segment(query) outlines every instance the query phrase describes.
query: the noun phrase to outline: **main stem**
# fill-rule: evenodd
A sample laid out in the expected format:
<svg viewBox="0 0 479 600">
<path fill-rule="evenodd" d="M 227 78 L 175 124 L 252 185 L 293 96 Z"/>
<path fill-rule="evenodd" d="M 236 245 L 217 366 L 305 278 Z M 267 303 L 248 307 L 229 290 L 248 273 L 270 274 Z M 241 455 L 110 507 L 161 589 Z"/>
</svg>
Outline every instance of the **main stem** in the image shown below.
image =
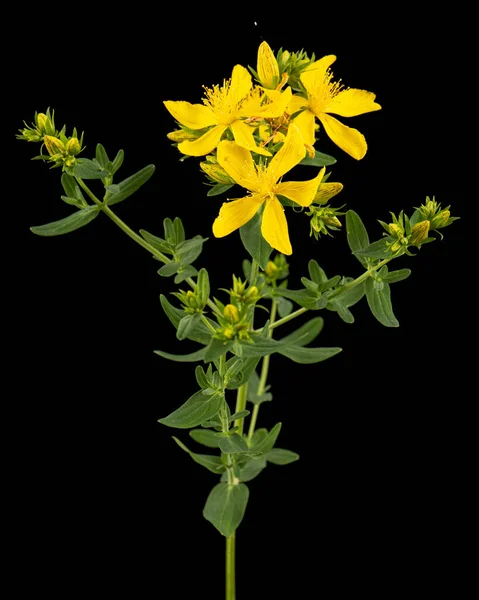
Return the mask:
<svg viewBox="0 0 479 600">
<path fill-rule="evenodd" d="M 236 600 L 235 570 L 235 532 L 231 536 L 226 538 L 226 600 Z"/>
</svg>

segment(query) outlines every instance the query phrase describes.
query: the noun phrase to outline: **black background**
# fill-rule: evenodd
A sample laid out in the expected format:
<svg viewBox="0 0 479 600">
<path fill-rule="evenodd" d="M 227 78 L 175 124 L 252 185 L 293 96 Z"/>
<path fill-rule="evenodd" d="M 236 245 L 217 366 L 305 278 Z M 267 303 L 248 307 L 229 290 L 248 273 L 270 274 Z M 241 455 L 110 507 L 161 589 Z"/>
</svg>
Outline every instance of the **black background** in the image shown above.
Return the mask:
<svg viewBox="0 0 479 600">
<path fill-rule="evenodd" d="M 33 583 L 53 597 L 68 597 L 74 592 L 145 598 L 223 597 L 223 540 L 200 513 L 216 477 L 192 462 L 170 439 L 173 433 L 195 449 L 186 432 L 171 431 L 157 423 L 196 390 L 192 366 L 167 362 L 152 353 L 155 348 L 186 353 L 196 347 L 190 342 L 179 343 L 159 304 L 159 294 L 175 290 L 172 280 L 158 277 L 156 263 L 103 216 L 83 229 L 61 238 L 36 238 L 27 228 L 67 216 L 71 208 L 61 202 L 59 173 L 29 159 L 38 147 L 13 140 L 14 130 L 48 106 L 55 108 L 57 124 L 85 130 L 86 157 L 100 140 L 112 156 L 121 147 L 127 155 L 121 173 L 124 178 L 151 162 L 158 170 L 141 192 L 116 208 L 120 217 L 136 230 L 142 227 L 161 235 L 163 218 L 181 216 L 188 236 L 201 234 L 210 238 L 197 265 L 207 266 L 214 288 L 229 287 L 232 273 L 240 274 L 243 256 L 237 233 L 217 241 L 210 231 L 222 199 L 209 197 L 196 158 L 181 163 L 165 134 L 175 126 L 162 100 L 200 101 L 203 86 L 222 81 L 236 63 L 255 66 L 257 46 L 265 38 L 271 47 L 338 55 L 333 71 L 346 85 L 374 91 L 384 110 L 345 121 L 365 134 L 369 147 L 365 160 L 356 162 L 322 136 L 317 148 L 338 158 L 330 178 L 346 185 L 337 202 L 359 211 L 373 238 L 382 236 L 377 219 L 388 220 L 388 211 L 410 211 L 432 195 L 462 219 L 445 231 L 445 240 L 424 247 L 416 258 L 400 258 L 396 266 L 413 268 L 411 278 L 393 286 L 393 304 L 401 328 L 385 329 L 371 315 L 364 300 L 353 309 L 357 323 L 348 326 L 329 312 L 318 344 L 343 347 L 343 353 L 324 364 L 300 366 L 274 355 L 270 371 L 274 402 L 261 407 L 259 426 L 284 422 L 278 445 L 297 451 L 302 460 L 286 467 L 271 467 L 250 484 L 250 502 L 238 536 L 238 598 L 338 597 L 361 589 L 376 597 L 389 597 L 395 592 L 455 590 L 468 562 L 461 552 L 468 520 L 471 397 L 464 382 L 466 309 L 453 286 L 465 286 L 467 190 L 459 163 L 464 106 L 460 101 L 460 57 L 467 53 L 467 18 L 434 11 L 418 14 L 403 6 L 369 14 L 315 4 L 266 17 L 244 7 L 217 7 L 193 16 L 180 4 L 168 17 L 137 6 L 115 13 L 95 7 L 71 16 L 53 6 L 36 29 L 23 30 L 21 49 L 6 65 L 12 104 L 8 121 L 10 164 L 16 175 L 7 264 L 12 267 L 11 352 L 15 386 L 10 398 L 8 462 L 15 510 L 12 555 L 21 569 L 19 588 Z M 309 220 L 291 212 L 288 218 L 294 252 L 291 258 L 291 287 L 299 287 L 309 259 L 315 257 L 328 274 L 360 275 L 361 269 L 347 247 L 344 231 L 318 243 L 309 237 Z M 303 169 L 297 178 L 313 176 Z"/>
</svg>

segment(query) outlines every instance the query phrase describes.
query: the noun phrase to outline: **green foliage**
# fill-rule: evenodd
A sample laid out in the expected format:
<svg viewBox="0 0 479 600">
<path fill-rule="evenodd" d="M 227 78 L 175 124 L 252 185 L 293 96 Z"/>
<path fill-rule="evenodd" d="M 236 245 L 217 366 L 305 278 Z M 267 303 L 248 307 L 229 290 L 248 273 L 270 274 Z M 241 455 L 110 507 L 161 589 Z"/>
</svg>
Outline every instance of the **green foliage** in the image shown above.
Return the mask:
<svg viewBox="0 0 479 600">
<path fill-rule="evenodd" d="M 60 220 L 43 225 L 31 227 L 30 230 L 37 235 L 46 237 L 66 234 L 76 230 L 86 225 L 98 216 L 99 212 L 99 206 L 88 206 L 88 207 L 80 210 Z"/>
<path fill-rule="evenodd" d="M 367 267 L 368 263 L 367 259 L 358 253 L 365 248 L 369 246 L 369 238 L 365 226 L 357 213 L 350 209 L 346 214 L 346 225 L 347 239 L 351 250 L 361 263 L 363 266 Z"/>
<path fill-rule="evenodd" d="M 266 454 L 273 449 L 281 429 L 282 423 L 277 423 L 269 433 L 259 439 L 253 444 L 251 448 L 253 451 L 260 452 Z"/>
<path fill-rule="evenodd" d="M 247 395 L 247 400 L 254 404 L 261 404 L 265 402 L 271 401 L 273 398 L 272 394 L 268 392 L 270 385 L 266 386 L 262 394 L 258 394 L 260 379 L 256 372 L 257 371 L 253 371 L 248 382 Z"/>
<path fill-rule="evenodd" d="M 220 434 L 218 439 L 219 447 L 223 453 L 228 454 L 232 454 L 244 452 L 248 452 L 249 448 L 245 440 L 240 436 L 236 432 L 231 434 Z"/>
<path fill-rule="evenodd" d="M 210 420 L 217 414 L 224 401 L 224 395 L 217 393 L 206 395 L 202 389 L 188 399 L 182 406 L 166 417 L 159 419 L 159 422 L 170 427 L 181 428 L 192 428 Z"/>
<path fill-rule="evenodd" d="M 307 156 L 298 164 L 302 165 L 318 167 L 334 165 L 337 162 L 335 158 L 327 154 L 316 151 L 313 159 Z"/>
<path fill-rule="evenodd" d="M 296 461 L 299 459 L 299 455 L 291 451 L 284 449 L 274 448 L 266 453 L 265 457 L 267 461 L 277 465 L 286 465 Z"/>
<path fill-rule="evenodd" d="M 265 269 L 273 249 L 263 237 L 261 231 L 261 209 L 251 220 L 240 228 L 240 233 L 241 239 L 245 248 L 251 256 L 258 264 L 263 269 Z"/>
<path fill-rule="evenodd" d="M 109 207 L 123 201 L 134 193 L 150 179 L 155 170 L 155 165 L 150 164 L 118 184 L 107 186 L 106 202 Z"/>
<path fill-rule="evenodd" d="M 219 448 L 219 442 L 220 434 L 216 432 L 211 431 L 207 429 L 194 429 L 189 432 L 189 435 L 198 443 L 210 448 Z"/>
<path fill-rule="evenodd" d="M 374 280 L 370 278 L 366 281 L 366 296 L 370 310 L 379 322 L 387 327 L 398 327 L 399 323 L 393 313 L 390 295 L 390 288 L 388 283 L 385 283 L 381 289 L 377 289 L 374 284 Z"/>
<path fill-rule="evenodd" d="M 194 453 L 187 448 L 180 440 L 173 436 L 173 439 L 178 445 L 181 448 L 190 455 L 193 460 L 210 471 L 216 474 L 220 474 L 225 471 L 226 467 L 221 461 L 220 457 L 211 455 L 206 455 Z"/>
<path fill-rule="evenodd" d="M 218 483 L 210 493 L 206 502 L 203 512 L 205 519 L 212 523 L 219 532 L 225 537 L 229 537 L 233 534 L 240 524 L 244 516 L 249 496 L 249 491 L 247 487 L 243 482 L 238 484 Z"/>
<path fill-rule="evenodd" d="M 169 353 L 159 350 L 155 350 L 154 353 L 166 359 L 178 362 L 197 362 L 203 360 L 205 351 L 204 347 L 201 349 L 189 354 L 181 355 L 173 354 Z"/>
<path fill-rule="evenodd" d="M 232 188 L 234 184 L 225 184 L 217 183 L 211 187 L 207 194 L 208 197 L 211 197 L 223 194 L 231 188 Z"/>
<path fill-rule="evenodd" d="M 73 168 L 73 176 L 83 179 L 101 179 L 108 176 L 109 172 L 103 168 L 96 160 L 91 160 L 84 158 L 77 159 Z"/>
</svg>

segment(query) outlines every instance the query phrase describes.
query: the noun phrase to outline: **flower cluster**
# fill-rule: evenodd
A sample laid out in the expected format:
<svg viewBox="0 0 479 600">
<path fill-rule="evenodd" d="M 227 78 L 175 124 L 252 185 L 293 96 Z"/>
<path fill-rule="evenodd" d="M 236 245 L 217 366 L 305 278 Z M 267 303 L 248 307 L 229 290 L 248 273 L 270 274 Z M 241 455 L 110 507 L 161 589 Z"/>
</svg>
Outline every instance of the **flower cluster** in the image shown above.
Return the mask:
<svg viewBox="0 0 479 600">
<path fill-rule="evenodd" d="M 255 85 L 249 71 L 239 64 L 234 67 L 230 78 L 210 88 L 205 87 L 202 104 L 168 100 L 163 103 L 181 127 L 167 135 L 183 155 L 205 157 L 200 166 L 210 182 L 222 192 L 237 184 L 248 190 L 249 195 L 223 204 L 213 226 L 215 237 L 223 237 L 248 223 L 258 212 L 261 216 L 261 234 L 271 247 L 285 254 L 292 253 L 284 207 L 292 204 L 304 208 L 314 203 L 323 204 L 342 189 L 341 183 L 326 183 L 325 165 L 314 178 L 304 181 L 282 181 L 283 176 L 308 157 L 316 167 L 322 164 L 314 159 L 318 120 L 332 141 L 356 160 L 362 159 L 367 151 L 366 139 L 360 132 L 343 124 L 333 116 L 350 117 L 381 109 L 373 93 L 357 89 L 346 88 L 334 81 L 330 68 L 337 57 L 329 55 L 317 60 L 304 52 L 292 53 L 282 49 L 275 55 L 267 43 L 263 42 L 259 47 L 256 71 L 250 68 L 256 79 Z M 317 217 L 318 211 L 313 212 L 315 219 L 311 231 L 317 234 L 338 226 L 336 209 L 323 206 L 319 210 L 327 219 Z"/>
</svg>

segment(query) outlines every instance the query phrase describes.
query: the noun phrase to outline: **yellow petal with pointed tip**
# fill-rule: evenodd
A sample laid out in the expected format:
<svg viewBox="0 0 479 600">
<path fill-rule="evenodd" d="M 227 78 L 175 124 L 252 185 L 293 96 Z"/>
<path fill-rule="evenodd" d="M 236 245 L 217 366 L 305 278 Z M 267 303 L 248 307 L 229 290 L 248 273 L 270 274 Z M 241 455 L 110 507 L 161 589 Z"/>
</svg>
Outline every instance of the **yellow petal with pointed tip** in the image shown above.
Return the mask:
<svg viewBox="0 0 479 600">
<path fill-rule="evenodd" d="M 286 109 L 292 98 L 292 91 L 290 87 L 282 92 L 267 90 L 266 95 L 272 102 L 262 105 L 259 110 L 255 112 L 254 116 L 261 116 L 265 118 L 276 118 L 282 116 L 286 110 Z"/>
<path fill-rule="evenodd" d="M 298 116 L 294 118 L 293 122 L 298 128 L 300 132 L 304 144 L 309 144 L 307 145 L 313 146 L 315 142 L 315 115 L 307 108 L 302 112 Z"/>
<path fill-rule="evenodd" d="M 212 125 L 216 125 L 218 121 L 211 109 L 206 106 L 199 104 L 194 104 L 184 101 L 164 101 L 164 104 L 167 109 L 174 118 L 183 125 L 191 129 L 201 129 Z"/>
<path fill-rule="evenodd" d="M 250 73 L 242 65 L 236 65 L 233 69 L 229 93 L 230 99 L 233 106 L 238 104 L 241 100 L 247 96 L 252 87 L 252 81 Z"/>
<path fill-rule="evenodd" d="M 294 202 L 302 206 L 309 206 L 314 199 L 317 191 L 325 172 L 325 167 L 323 167 L 315 179 L 302 182 L 282 182 L 277 185 L 275 189 L 275 193 L 283 195 Z"/>
<path fill-rule="evenodd" d="M 365 155 L 367 150 L 367 144 L 364 136 L 357 130 L 346 126 L 330 115 L 320 113 L 319 118 L 327 134 L 334 143 L 351 156 L 358 160 L 362 159 Z"/>
<path fill-rule="evenodd" d="M 342 183 L 338 182 L 326 182 L 320 184 L 319 189 L 318 189 L 314 198 L 314 202 L 321 203 L 325 203 L 333 197 L 342 191 L 343 187 L 344 187 Z"/>
<path fill-rule="evenodd" d="M 287 221 L 285 216 L 283 207 L 277 198 L 273 197 L 267 201 L 262 218 L 261 232 L 266 241 L 275 249 L 284 254 L 288 255 L 292 254 L 292 249 L 289 237 Z"/>
<path fill-rule="evenodd" d="M 306 152 L 300 132 L 294 123 L 290 123 L 284 144 L 278 152 L 273 158 L 267 168 L 267 174 L 273 178 L 275 182 L 283 175 L 299 163 L 305 156 Z"/>
<path fill-rule="evenodd" d="M 223 141 L 218 145 L 217 156 L 218 161 L 221 166 L 236 183 L 253 192 L 260 192 L 260 181 L 255 164 L 249 151 L 241 147 L 233 141 Z"/>
<path fill-rule="evenodd" d="M 253 135 L 254 130 L 255 129 L 243 121 L 237 120 L 230 125 L 236 142 L 241 147 L 253 152 L 266 156 L 271 156 L 271 153 L 264 148 L 257 145 Z"/>
<path fill-rule="evenodd" d="M 273 89 L 279 84 L 279 69 L 277 61 L 272 50 L 266 41 L 263 41 L 258 48 L 257 67 L 257 73 L 262 86 Z"/>
<path fill-rule="evenodd" d="M 376 94 L 364 90 L 351 88 L 339 92 L 327 105 L 325 112 L 332 113 L 345 117 L 353 117 L 358 115 L 380 110 L 381 106 L 375 102 Z"/>
<path fill-rule="evenodd" d="M 203 156 L 212 152 L 217 146 L 224 132 L 228 127 L 223 125 L 218 125 L 194 141 L 186 141 L 179 144 L 178 149 L 184 154 L 192 156 Z"/>
<path fill-rule="evenodd" d="M 219 238 L 227 235 L 239 228 L 253 218 L 261 206 L 264 200 L 261 195 L 254 195 L 223 203 L 218 216 L 213 223 L 213 232 L 214 236 Z"/>
<path fill-rule="evenodd" d="M 325 81 L 327 69 L 336 61 L 336 55 L 328 55 L 315 62 L 302 72 L 300 79 L 310 96 L 315 95 L 318 91 L 322 89 Z"/>
<path fill-rule="evenodd" d="M 299 96 L 293 95 L 287 107 L 287 111 L 289 115 L 293 115 L 293 114 L 301 109 L 301 108 L 309 106 L 309 101 L 304 98 Z"/>
</svg>

